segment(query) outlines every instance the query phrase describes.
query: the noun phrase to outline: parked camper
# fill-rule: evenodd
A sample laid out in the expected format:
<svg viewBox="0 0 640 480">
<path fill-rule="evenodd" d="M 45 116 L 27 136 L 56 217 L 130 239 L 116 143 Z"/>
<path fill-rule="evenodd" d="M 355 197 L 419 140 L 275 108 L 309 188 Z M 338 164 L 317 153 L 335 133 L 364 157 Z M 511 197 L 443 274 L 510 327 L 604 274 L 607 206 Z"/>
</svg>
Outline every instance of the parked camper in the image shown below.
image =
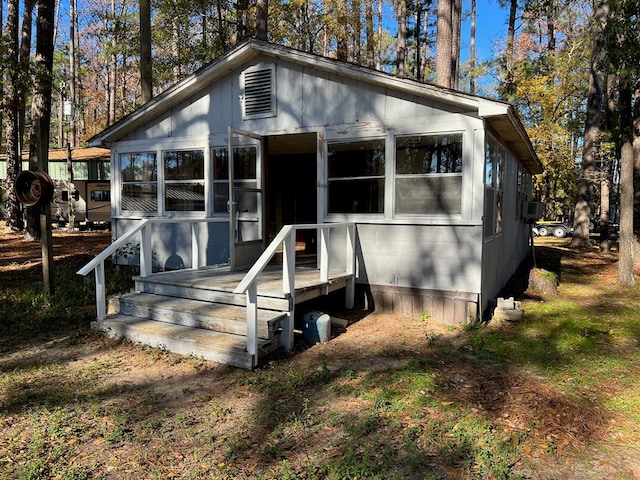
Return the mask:
<svg viewBox="0 0 640 480">
<path fill-rule="evenodd" d="M 48 174 L 55 185 L 55 189 L 51 207 L 52 215 L 52 221 L 61 224 L 67 224 L 69 220 L 69 191 L 71 196 L 71 207 L 75 216 L 75 226 L 110 226 L 111 222 L 110 189 L 110 150 L 105 148 L 76 148 L 71 151 L 72 178 L 71 189 L 67 179 L 69 175 L 69 168 L 68 159 L 69 153 L 67 149 L 49 149 Z M 7 174 L 6 157 L 0 154 L 0 182 L 6 178 Z M 22 161 L 22 170 L 30 170 L 28 153 L 24 153 Z"/>
<path fill-rule="evenodd" d="M 78 180 L 71 183 L 71 189 L 68 188 L 68 182 L 61 180 L 55 180 L 56 188 L 52 202 L 52 217 L 54 221 L 65 224 L 69 222 L 69 199 L 71 190 L 71 206 L 76 225 L 102 226 L 109 227 L 111 219 L 110 192 L 110 182 Z"/>
</svg>

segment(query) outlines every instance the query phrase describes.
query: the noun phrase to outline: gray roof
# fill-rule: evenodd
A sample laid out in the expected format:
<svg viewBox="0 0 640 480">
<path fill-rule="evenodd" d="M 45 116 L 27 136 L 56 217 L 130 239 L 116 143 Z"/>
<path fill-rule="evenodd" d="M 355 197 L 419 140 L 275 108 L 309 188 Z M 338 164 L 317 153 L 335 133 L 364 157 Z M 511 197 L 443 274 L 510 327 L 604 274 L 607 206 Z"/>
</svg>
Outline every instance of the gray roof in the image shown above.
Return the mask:
<svg viewBox="0 0 640 480">
<path fill-rule="evenodd" d="M 93 146 L 107 146 L 141 127 L 182 102 L 244 63 L 260 55 L 267 55 L 275 58 L 282 57 L 290 61 L 348 78 L 353 78 L 389 89 L 425 98 L 431 99 L 470 111 L 475 111 L 502 139 L 533 174 L 541 173 L 543 169 L 523 125 L 512 106 L 507 103 L 408 79 L 399 78 L 389 74 L 361 66 L 304 52 L 290 48 L 254 39 L 249 39 L 163 92 L 90 139 L 89 144 Z"/>
</svg>

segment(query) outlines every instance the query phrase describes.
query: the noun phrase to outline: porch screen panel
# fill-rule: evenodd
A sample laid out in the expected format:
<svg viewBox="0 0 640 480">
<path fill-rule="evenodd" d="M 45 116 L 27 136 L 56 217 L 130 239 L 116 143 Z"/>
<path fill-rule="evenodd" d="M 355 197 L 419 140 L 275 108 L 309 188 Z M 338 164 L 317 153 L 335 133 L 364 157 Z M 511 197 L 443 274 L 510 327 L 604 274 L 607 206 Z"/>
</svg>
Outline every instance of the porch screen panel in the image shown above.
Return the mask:
<svg viewBox="0 0 640 480">
<path fill-rule="evenodd" d="M 183 151 L 165 151 L 163 154 L 165 182 L 164 187 L 164 206 L 166 211 L 205 211 L 204 159 L 204 150 L 185 150 Z"/>
<path fill-rule="evenodd" d="M 260 218 L 261 198 L 261 192 L 258 188 L 257 161 L 257 148 L 253 146 L 247 146 L 245 147 L 235 147 L 233 153 L 234 190 L 235 194 L 234 200 L 237 205 L 237 209 L 236 242 L 244 242 L 258 240 L 262 239 Z"/>
<path fill-rule="evenodd" d="M 157 171 L 156 156 L 155 152 L 141 152 L 139 153 L 126 153 L 120 155 L 120 164 L 122 191 L 121 192 L 121 209 L 125 211 L 148 212 L 157 212 Z"/>
<path fill-rule="evenodd" d="M 485 152 L 485 173 L 483 223 L 484 221 L 484 235 L 485 239 L 491 239 L 496 232 L 496 199 L 497 169 L 498 145 L 496 140 L 492 137 L 488 136 L 486 141 Z"/>
<path fill-rule="evenodd" d="M 328 149 L 328 213 L 383 213 L 384 205 L 385 159 L 384 155 L 385 147 L 384 139 L 376 140 L 329 144 Z"/>
<path fill-rule="evenodd" d="M 503 226 L 504 182 L 505 160 L 505 149 L 501 144 L 498 149 L 498 153 L 496 165 L 496 176 L 495 180 L 496 188 L 496 210 L 495 233 L 498 234 L 502 232 Z"/>
<path fill-rule="evenodd" d="M 435 215 L 442 214 L 460 214 L 462 209 L 462 134 L 441 134 L 437 135 L 404 136 L 396 139 L 395 214 Z"/>
<path fill-rule="evenodd" d="M 214 202 L 213 209 L 214 213 L 227 213 L 227 203 L 229 199 L 229 174 L 228 153 L 228 149 L 224 147 L 212 148 L 213 168 L 214 173 L 213 190 Z"/>
</svg>

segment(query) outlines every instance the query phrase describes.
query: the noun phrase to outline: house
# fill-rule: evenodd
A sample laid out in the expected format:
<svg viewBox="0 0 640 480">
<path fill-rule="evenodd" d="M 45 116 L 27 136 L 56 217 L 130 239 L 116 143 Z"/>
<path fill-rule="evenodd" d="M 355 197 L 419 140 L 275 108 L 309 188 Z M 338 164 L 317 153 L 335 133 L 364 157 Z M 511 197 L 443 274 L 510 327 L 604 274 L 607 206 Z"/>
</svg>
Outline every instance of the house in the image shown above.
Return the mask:
<svg viewBox="0 0 640 480">
<path fill-rule="evenodd" d="M 250 267 L 287 225 L 316 225 L 312 229 L 295 228 L 297 251 L 328 256 L 330 262 L 344 263 L 350 229 L 336 229 L 325 237 L 323 225 L 353 225 L 355 303 L 366 308 L 429 316 L 437 321 L 459 324 L 479 318 L 530 251 L 530 228 L 527 219 L 533 176 L 543 168 L 517 115 L 509 104 L 392 76 L 382 72 L 250 39 L 169 89 L 90 140 L 91 146 L 111 148 L 112 234 L 115 242 L 143 220 L 154 221 L 147 246 L 119 261 L 145 264 L 147 273 L 225 264 L 235 271 Z M 194 221 L 205 225 L 193 230 Z"/>
</svg>

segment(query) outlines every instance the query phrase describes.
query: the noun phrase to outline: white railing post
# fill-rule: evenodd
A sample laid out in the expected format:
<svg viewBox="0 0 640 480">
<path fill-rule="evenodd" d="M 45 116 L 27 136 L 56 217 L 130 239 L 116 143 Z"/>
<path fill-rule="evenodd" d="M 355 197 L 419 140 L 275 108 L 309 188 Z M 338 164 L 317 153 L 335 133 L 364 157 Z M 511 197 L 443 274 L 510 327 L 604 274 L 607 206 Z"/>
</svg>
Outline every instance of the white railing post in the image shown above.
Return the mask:
<svg viewBox="0 0 640 480">
<path fill-rule="evenodd" d="M 345 270 L 347 274 L 352 276 L 346 281 L 345 304 L 345 308 L 349 309 L 353 308 L 355 300 L 355 229 L 355 225 L 348 225 L 346 228 L 346 263 Z"/>
<path fill-rule="evenodd" d="M 94 269 L 96 289 L 96 312 L 97 320 L 104 320 L 106 317 L 106 296 L 105 275 L 104 262 L 100 262 Z"/>
<path fill-rule="evenodd" d="M 199 227 L 199 223 L 193 222 L 191 224 L 191 232 L 192 256 L 191 260 L 192 264 L 192 269 L 197 269 L 200 267 L 199 244 L 198 240 Z"/>
<path fill-rule="evenodd" d="M 140 276 L 145 277 L 149 276 L 152 272 L 152 262 L 151 239 L 151 228 L 148 223 L 141 228 L 140 233 Z"/>
<path fill-rule="evenodd" d="M 296 230 L 292 229 L 291 233 L 286 237 L 283 243 L 283 294 L 290 294 L 294 291 L 295 285 L 295 250 Z"/>
<path fill-rule="evenodd" d="M 247 307 L 247 351 L 252 357 L 252 366 L 255 367 L 258 361 L 258 346 L 257 323 L 257 285 L 254 281 L 249 287 L 246 293 Z"/>
<path fill-rule="evenodd" d="M 329 237 L 329 227 L 321 227 L 320 232 L 319 252 L 320 258 L 319 262 L 320 264 L 320 279 L 323 283 L 328 281 L 329 261 L 328 247 Z"/>
<path fill-rule="evenodd" d="M 296 234 L 296 230 L 294 227 L 283 242 L 283 293 L 291 295 L 295 293 L 295 256 Z M 292 351 L 294 344 L 294 315 L 295 303 L 294 299 L 290 299 L 291 304 L 285 320 L 282 322 L 281 345 L 288 351 Z"/>
</svg>

